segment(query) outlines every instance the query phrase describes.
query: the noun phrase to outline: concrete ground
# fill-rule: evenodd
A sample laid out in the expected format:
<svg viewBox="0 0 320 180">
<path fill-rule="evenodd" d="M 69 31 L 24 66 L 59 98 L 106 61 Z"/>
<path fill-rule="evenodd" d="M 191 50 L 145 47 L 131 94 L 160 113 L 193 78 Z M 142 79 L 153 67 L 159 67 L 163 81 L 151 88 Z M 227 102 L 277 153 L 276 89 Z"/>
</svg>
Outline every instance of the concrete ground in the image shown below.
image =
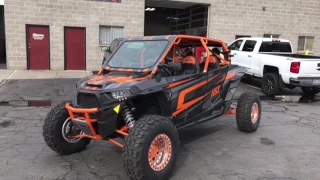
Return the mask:
<svg viewBox="0 0 320 180">
<path fill-rule="evenodd" d="M 181 141 L 181 147 L 177 165 L 172 176 L 171 180 L 207 180 L 212 179 L 235 180 L 268 180 L 272 179 L 285 180 L 318 179 L 320 175 L 320 125 L 319 120 L 320 114 L 319 110 L 320 100 L 319 96 L 312 98 L 304 97 L 299 89 L 284 92 L 284 96 L 273 98 L 264 97 L 258 87 L 260 82 L 256 80 L 245 80 L 240 85 L 235 98 L 239 97 L 241 93 L 249 91 L 260 94 L 262 102 L 262 115 L 260 127 L 256 132 L 251 134 L 243 133 L 237 130 L 234 115 L 221 118 L 183 130 L 179 133 Z M 42 135 L 42 128 L 43 120 L 52 106 L 58 102 L 70 99 L 76 81 L 75 77 L 65 78 L 52 75 L 50 79 L 14 79 L 12 73 L 10 78 L 3 82 L 0 88 L 0 180 L 51 180 L 55 179 L 74 180 L 127 180 L 129 176 L 125 174 L 121 157 L 121 149 L 110 143 L 102 141 L 93 141 L 84 152 L 67 156 L 59 156 L 45 145 Z"/>
</svg>

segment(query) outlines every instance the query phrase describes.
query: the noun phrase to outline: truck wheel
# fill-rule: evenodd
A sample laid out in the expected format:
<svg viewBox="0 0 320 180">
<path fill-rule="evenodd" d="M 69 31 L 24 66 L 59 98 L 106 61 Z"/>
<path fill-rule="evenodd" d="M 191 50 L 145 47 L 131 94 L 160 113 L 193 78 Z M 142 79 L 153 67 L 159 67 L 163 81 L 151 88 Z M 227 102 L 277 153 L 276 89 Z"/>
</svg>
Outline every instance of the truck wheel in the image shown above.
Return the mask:
<svg viewBox="0 0 320 180">
<path fill-rule="evenodd" d="M 313 96 L 314 95 L 318 94 L 320 92 L 320 88 L 310 87 L 301 87 L 301 89 L 304 93 L 304 94 Z"/>
<path fill-rule="evenodd" d="M 268 73 L 264 75 L 262 79 L 262 89 L 264 93 L 268 96 L 272 96 L 278 93 L 279 91 L 279 76 L 277 74 L 273 73 Z"/>
<path fill-rule="evenodd" d="M 73 138 L 67 135 L 72 131 L 76 131 L 80 133 L 82 132 L 80 130 L 76 130 L 71 121 L 67 110 L 65 107 L 66 102 L 62 102 L 51 109 L 44 121 L 43 129 L 43 133 L 44 139 L 47 145 L 54 151 L 62 155 L 67 155 L 79 152 L 85 149 L 86 145 L 90 143 L 90 139 L 86 138 Z"/>
<path fill-rule="evenodd" d="M 135 180 L 152 179 L 162 180 L 168 179 L 172 172 L 175 166 L 177 158 L 179 145 L 180 144 L 177 131 L 175 127 L 172 122 L 168 119 L 161 116 L 155 115 L 147 115 L 142 117 L 137 121 L 135 123 L 133 128 L 129 130 L 129 134 L 125 139 L 124 153 L 123 154 L 124 166 L 128 174 L 131 178 Z"/>
<path fill-rule="evenodd" d="M 236 112 L 236 118 L 238 129 L 243 132 L 247 132 L 250 133 L 255 132 L 258 128 L 260 122 L 261 114 L 261 104 L 259 96 L 249 92 L 248 92 L 241 95 L 238 101 Z"/>
</svg>

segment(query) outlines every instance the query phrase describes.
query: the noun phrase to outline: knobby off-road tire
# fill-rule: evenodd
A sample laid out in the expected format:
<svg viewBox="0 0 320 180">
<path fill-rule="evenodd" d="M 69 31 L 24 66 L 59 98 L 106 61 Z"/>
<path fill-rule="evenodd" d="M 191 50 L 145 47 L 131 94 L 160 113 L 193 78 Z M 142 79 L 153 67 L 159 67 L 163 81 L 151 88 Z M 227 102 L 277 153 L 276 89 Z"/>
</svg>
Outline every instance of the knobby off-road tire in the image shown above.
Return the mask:
<svg viewBox="0 0 320 180">
<path fill-rule="evenodd" d="M 62 155 L 67 155 L 79 152 L 85 149 L 88 144 L 90 143 L 90 139 L 86 138 L 82 138 L 75 141 L 71 143 L 67 141 L 66 140 L 63 136 L 62 133 L 62 128 L 64 123 L 69 119 L 69 115 L 67 109 L 65 108 L 66 102 L 61 102 L 63 103 L 58 104 L 51 109 L 44 121 L 43 130 L 43 136 L 46 143 L 52 150 Z"/>
<path fill-rule="evenodd" d="M 262 79 L 262 89 L 263 93 L 267 95 L 268 96 L 273 96 L 280 92 L 279 83 L 279 75 L 275 73 L 268 73 L 264 75 Z"/>
<path fill-rule="evenodd" d="M 178 134 L 176 129 L 172 122 L 168 119 L 164 117 L 156 115 L 147 115 L 142 117 L 137 121 L 135 123 L 133 128 L 129 130 L 129 135 L 125 139 L 125 143 L 123 155 L 124 166 L 127 172 L 131 179 L 136 180 L 165 180 L 169 179 L 174 168 L 177 160 L 178 153 L 178 149 L 180 144 Z M 166 146 L 167 153 L 163 153 L 163 160 L 163 164 L 158 166 L 148 162 L 153 162 L 158 158 L 152 155 L 154 155 L 156 151 L 152 152 L 153 149 L 156 150 L 154 142 L 156 142 L 157 138 L 164 140 L 162 144 Z M 161 153 L 157 155 L 160 157 Z"/>
<path fill-rule="evenodd" d="M 249 92 L 248 92 L 241 95 L 238 101 L 236 113 L 236 120 L 239 131 L 251 133 L 256 131 L 258 128 L 260 123 L 261 115 L 261 104 L 259 96 Z"/>
<path fill-rule="evenodd" d="M 320 93 L 320 88 L 310 87 L 311 88 L 307 87 L 301 87 L 301 89 L 305 95 L 309 96 L 313 96 L 319 93 Z"/>
</svg>

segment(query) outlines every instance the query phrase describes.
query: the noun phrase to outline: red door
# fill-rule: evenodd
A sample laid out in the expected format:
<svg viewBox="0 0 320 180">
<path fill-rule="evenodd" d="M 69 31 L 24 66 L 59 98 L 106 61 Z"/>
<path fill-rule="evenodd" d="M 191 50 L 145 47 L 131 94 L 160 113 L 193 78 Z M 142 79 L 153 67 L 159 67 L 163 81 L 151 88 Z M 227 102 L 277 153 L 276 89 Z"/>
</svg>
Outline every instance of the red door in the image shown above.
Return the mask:
<svg viewBox="0 0 320 180">
<path fill-rule="evenodd" d="M 68 70 L 85 70 L 85 28 L 84 28 L 65 27 L 65 69 Z"/>
<path fill-rule="evenodd" d="M 50 42 L 49 35 L 49 26 L 38 26 L 28 25 L 27 28 L 27 53 L 28 69 L 35 70 L 49 70 L 50 58 L 50 47 L 49 40 Z"/>
</svg>

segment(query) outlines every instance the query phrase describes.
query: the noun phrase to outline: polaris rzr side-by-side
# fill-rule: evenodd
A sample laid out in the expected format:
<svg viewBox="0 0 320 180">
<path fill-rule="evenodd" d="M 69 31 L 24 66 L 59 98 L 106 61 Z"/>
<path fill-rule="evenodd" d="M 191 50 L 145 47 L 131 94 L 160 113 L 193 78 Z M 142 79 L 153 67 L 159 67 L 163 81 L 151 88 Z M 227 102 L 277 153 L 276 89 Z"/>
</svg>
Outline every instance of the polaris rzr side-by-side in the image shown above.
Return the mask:
<svg viewBox="0 0 320 180">
<path fill-rule="evenodd" d="M 50 148 L 62 155 L 66 155 L 82 151 L 89 143 L 91 139 L 98 140 L 105 140 L 115 144 L 123 149 L 123 156 L 124 166 L 130 178 L 138 180 L 147 179 L 153 180 L 169 178 L 177 160 L 179 148 L 179 141 L 178 130 L 184 128 L 211 120 L 226 115 L 235 114 L 237 125 L 239 130 L 250 133 L 256 131 L 259 125 L 261 116 L 261 105 L 259 96 L 251 93 L 244 93 L 239 97 L 237 105 L 232 106 L 232 100 L 241 79 L 246 71 L 243 67 L 232 65 L 230 52 L 225 44 L 219 40 L 204 37 L 181 35 L 169 35 L 165 36 L 132 37 L 124 39 L 102 66 L 98 74 L 84 78 L 77 82 L 73 100 L 56 105 L 48 114 L 44 121 L 43 134 L 45 141 Z M 196 47 L 205 49 L 200 57 L 195 55 Z"/>
</svg>

